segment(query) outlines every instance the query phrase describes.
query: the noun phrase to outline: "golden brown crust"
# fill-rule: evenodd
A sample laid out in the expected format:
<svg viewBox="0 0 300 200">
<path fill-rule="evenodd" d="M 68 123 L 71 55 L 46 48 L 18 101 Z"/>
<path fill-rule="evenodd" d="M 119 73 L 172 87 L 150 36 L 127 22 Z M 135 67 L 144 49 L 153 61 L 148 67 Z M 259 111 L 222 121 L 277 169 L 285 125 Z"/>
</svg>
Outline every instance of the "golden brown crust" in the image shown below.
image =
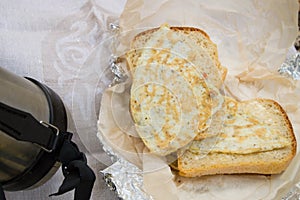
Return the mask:
<svg viewBox="0 0 300 200">
<path fill-rule="evenodd" d="M 180 172 L 179 170 L 179 175 L 185 177 L 193 177 L 206 175 L 227 174 L 246 174 L 244 173 L 253 174 L 264 174 L 268 175 L 273 174 L 279 174 L 283 172 L 286 168 L 292 159 L 294 157 L 291 155 L 287 157 L 286 158 L 286 159 L 281 162 L 276 161 L 274 160 L 270 162 L 264 161 L 253 162 L 245 163 L 240 163 L 233 165 L 224 165 L 220 164 L 220 165 L 213 167 L 208 168 L 210 169 L 196 170 L 187 170 L 184 172 Z"/>
<path fill-rule="evenodd" d="M 171 30 L 177 30 L 186 31 L 187 33 L 189 32 L 193 32 L 193 31 L 197 32 L 201 32 L 206 38 L 212 42 L 210 39 L 209 35 L 205 32 L 202 30 L 198 28 L 190 27 L 170 27 Z"/>
</svg>

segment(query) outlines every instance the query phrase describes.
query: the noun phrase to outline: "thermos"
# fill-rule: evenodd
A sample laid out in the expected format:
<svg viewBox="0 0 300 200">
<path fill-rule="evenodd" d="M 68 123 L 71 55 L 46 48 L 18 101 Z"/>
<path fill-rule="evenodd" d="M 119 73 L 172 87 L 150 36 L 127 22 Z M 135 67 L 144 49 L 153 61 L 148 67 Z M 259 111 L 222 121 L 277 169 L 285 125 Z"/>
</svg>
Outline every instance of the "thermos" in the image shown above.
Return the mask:
<svg viewBox="0 0 300 200">
<path fill-rule="evenodd" d="M 81 152 L 75 143 L 71 141 L 72 133 L 67 132 L 67 114 L 63 103 L 59 96 L 50 88 L 34 79 L 21 77 L 1 68 L 0 69 L 0 200 L 5 199 L 3 190 L 16 191 L 33 188 L 42 184 L 50 178 L 57 170 L 61 166 L 65 179 L 59 188 L 58 192 L 51 195 L 60 195 L 74 189 L 75 191 L 74 200 L 86 200 L 90 198 L 95 179 L 95 175 L 91 168 L 87 165 L 87 160 L 84 153 Z"/>
</svg>

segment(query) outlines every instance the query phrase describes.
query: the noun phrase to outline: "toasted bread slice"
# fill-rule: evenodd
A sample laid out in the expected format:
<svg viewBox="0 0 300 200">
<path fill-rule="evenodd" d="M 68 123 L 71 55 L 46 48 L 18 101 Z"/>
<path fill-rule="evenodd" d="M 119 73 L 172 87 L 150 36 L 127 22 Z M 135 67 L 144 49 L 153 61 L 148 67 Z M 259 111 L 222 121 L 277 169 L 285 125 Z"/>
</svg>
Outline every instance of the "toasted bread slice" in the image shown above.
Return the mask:
<svg viewBox="0 0 300 200">
<path fill-rule="evenodd" d="M 215 136 L 202 139 L 198 141 L 193 141 L 189 148 L 178 159 L 178 168 L 180 176 L 193 177 L 205 175 L 220 174 L 252 173 L 259 174 L 277 174 L 284 171 L 296 153 L 296 140 L 294 135 L 292 126 L 285 112 L 279 104 L 273 100 L 259 99 L 242 102 L 237 102 L 227 97 L 227 103 L 228 111 L 225 115 L 225 120 L 220 133 Z"/>
<path fill-rule="evenodd" d="M 151 48 L 162 49 L 166 48 L 171 50 L 174 53 L 179 55 L 193 63 L 197 67 L 199 72 L 214 86 L 218 88 L 221 87 L 226 76 L 227 70 L 225 67 L 222 67 L 218 59 L 218 54 L 216 45 L 211 41 L 209 37 L 205 32 L 201 30 L 196 28 L 186 27 L 169 27 L 164 25 L 158 28 L 151 29 L 141 33 L 136 36 L 131 44 L 131 50 L 126 54 L 129 70 L 134 71 L 137 66 L 139 66 L 138 60 L 145 48 Z M 179 49 L 176 47 L 183 44 L 187 47 Z M 178 40 L 172 39 L 172 34 L 177 36 Z M 161 42 L 162 40 L 166 41 L 170 41 L 169 43 L 165 42 Z"/>
</svg>

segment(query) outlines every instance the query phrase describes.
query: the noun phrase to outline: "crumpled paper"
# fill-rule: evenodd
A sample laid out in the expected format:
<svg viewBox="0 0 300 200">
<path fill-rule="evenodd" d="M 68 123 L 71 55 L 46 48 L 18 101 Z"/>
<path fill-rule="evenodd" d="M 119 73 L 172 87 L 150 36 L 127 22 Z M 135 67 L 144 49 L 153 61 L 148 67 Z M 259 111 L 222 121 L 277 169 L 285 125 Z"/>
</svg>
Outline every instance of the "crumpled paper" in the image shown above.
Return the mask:
<svg viewBox="0 0 300 200">
<path fill-rule="evenodd" d="M 159 26 L 163 23 L 179 26 L 191 26 L 203 29 L 218 46 L 219 58 L 222 65 L 228 67 L 228 73 L 224 84 L 228 95 L 232 96 L 239 100 L 246 100 L 254 98 L 268 98 L 273 99 L 280 103 L 286 111 L 293 125 L 297 141 L 300 133 L 300 121 L 297 116 L 300 116 L 300 83 L 279 74 L 277 70 L 284 60 L 287 52 L 296 37 L 298 28 L 297 23 L 298 2 L 294 0 L 283 1 L 277 0 L 272 2 L 248 0 L 241 3 L 237 0 L 232 0 L 224 2 L 214 0 L 208 2 L 203 0 L 195 1 L 189 0 L 185 1 L 173 0 L 154 1 L 128 0 L 120 20 L 121 36 L 119 37 L 121 44 L 116 50 L 115 55 L 123 55 L 129 48 L 129 43 L 136 33 L 146 29 Z M 124 157 L 144 171 L 143 176 L 143 189 L 155 199 L 272 199 L 281 198 L 300 178 L 299 170 L 300 162 L 298 153 L 285 172 L 279 175 L 266 176 L 254 175 L 220 175 L 189 179 L 174 176 L 163 158 L 153 157 L 146 152 L 141 141 L 136 142 L 137 138 L 122 135 L 124 125 L 116 124 L 124 119 L 131 119 L 128 115 L 128 89 L 126 83 L 106 90 L 103 96 L 108 98 L 103 98 L 100 112 L 99 125 L 100 134 L 105 136 L 106 141 L 119 155 Z M 119 111 L 116 118 L 107 112 L 109 108 Z M 113 120 L 115 124 L 105 123 Z M 125 99 L 116 98 L 120 96 Z"/>
</svg>

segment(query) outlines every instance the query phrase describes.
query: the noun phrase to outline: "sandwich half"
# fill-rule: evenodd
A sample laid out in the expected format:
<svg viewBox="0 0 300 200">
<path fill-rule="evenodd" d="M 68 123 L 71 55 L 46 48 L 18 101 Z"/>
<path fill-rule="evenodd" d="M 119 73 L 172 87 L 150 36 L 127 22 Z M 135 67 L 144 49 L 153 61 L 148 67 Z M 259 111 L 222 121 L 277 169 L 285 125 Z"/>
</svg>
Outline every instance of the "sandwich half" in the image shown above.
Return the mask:
<svg viewBox="0 0 300 200">
<path fill-rule="evenodd" d="M 181 153 L 178 159 L 178 168 L 180 176 L 191 177 L 218 174 L 236 174 L 243 173 L 266 174 L 277 174 L 284 171 L 296 153 L 296 140 L 294 135 L 292 126 L 283 108 L 276 102 L 272 100 L 262 99 L 258 99 L 241 102 L 238 102 L 231 98 L 226 97 L 224 105 L 226 109 L 224 121 L 221 129 L 213 131 L 218 131 L 217 133 L 211 134 L 207 137 L 193 141 L 189 147 L 185 151 Z"/>
</svg>

